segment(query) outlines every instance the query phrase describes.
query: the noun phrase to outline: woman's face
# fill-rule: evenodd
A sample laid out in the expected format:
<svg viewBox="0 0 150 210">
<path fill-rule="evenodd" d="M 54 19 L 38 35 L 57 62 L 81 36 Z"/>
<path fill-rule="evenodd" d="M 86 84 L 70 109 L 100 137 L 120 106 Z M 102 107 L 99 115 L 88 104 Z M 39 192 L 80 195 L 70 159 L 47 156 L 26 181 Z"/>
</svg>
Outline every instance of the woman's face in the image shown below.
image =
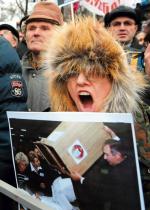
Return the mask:
<svg viewBox="0 0 150 210">
<path fill-rule="evenodd" d="M 96 77 L 88 77 L 88 78 L 82 73 L 81 72 L 78 76 L 74 76 L 69 78 L 67 82 L 67 88 L 70 95 L 76 106 L 78 111 L 85 112 L 99 112 L 103 110 L 103 106 L 105 98 L 107 97 L 111 90 L 112 85 L 109 79 L 108 78 Z"/>
</svg>

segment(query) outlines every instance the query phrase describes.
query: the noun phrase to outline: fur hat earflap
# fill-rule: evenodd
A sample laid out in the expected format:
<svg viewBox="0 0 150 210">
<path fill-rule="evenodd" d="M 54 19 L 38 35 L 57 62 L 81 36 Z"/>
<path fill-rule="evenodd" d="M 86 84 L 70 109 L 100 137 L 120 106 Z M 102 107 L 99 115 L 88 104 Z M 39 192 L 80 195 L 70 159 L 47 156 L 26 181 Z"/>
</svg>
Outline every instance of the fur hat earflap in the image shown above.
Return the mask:
<svg viewBox="0 0 150 210">
<path fill-rule="evenodd" d="M 55 31 L 50 39 L 47 43 L 47 49 L 44 58 L 45 68 L 48 69 L 53 76 L 50 76 L 50 96 L 53 111 L 78 111 L 67 91 L 67 81 L 70 76 L 77 75 L 81 72 L 88 76 L 108 77 L 112 82 L 112 90 L 105 102 L 104 111 L 111 112 L 131 112 L 137 109 L 137 102 L 139 100 L 139 92 L 142 92 L 145 86 L 145 82 L 143 76 L 137 72 L 136 73 L 132 72 L 127 63 L 127 59 L 122 47 L 120 45 L 99 22 L 94 21 L 92 17 L 82 17 L 84 18 L 79 18 L 74 22 L 66 23 Z"/>
</svg>

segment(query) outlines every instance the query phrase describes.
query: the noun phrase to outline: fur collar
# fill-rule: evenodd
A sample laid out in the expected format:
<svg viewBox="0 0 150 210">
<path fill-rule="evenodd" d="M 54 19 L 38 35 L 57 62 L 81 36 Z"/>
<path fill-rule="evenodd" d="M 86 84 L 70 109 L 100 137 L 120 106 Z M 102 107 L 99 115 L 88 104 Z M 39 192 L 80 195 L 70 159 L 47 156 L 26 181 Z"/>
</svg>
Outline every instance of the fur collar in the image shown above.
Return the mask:
<svg viewBox="0 0 150 210">
<path fill-rule="evenodd" d="M 69 23 L 57 29 L 56 30 L 51 38 L 47 43 L 47 50 L 44 56 L 44 68 L 49 70 L 49 75 L 50 86 L 49 91 L 52 108 L 52 111 L 77 111 L 77 109 L 69 95 L 66 87 L 67 79 L 71 74 L 82 72 L 86 74 L 93 74 L 98 76 L 109 77 L 112 81 L 112 88 L 111 92 L 105 101 L 103 112 L 134 112 L 138 110 L 138 104 L 140 101 L 139 93 L 142 93 L 146 85 L 143 75 L 141 73 L 132 71 L 127 63 L 127 59 L 122 47 L 120 45 L 98 22 L 94 22 L 91 17 L 86 18 L 80 18 L 74 22 Z"/>
</svg>

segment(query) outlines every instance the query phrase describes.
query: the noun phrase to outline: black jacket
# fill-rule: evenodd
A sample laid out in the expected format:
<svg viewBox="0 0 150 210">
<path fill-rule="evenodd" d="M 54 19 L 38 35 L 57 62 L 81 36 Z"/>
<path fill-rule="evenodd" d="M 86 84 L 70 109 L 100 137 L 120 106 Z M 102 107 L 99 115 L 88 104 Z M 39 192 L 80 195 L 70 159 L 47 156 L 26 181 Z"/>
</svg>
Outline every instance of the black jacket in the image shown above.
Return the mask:
<svg viewBox="0 0 150 210">
<path fill-rule="evenodd" d="M 5 38 L 0 37 L 0 165 L 6 164 L 8 160 L 9 163 L 11 159 L 11 153 L 10 142 L 9 131 L 7 115 L 6 111 L 27 111 L 26 101 L 27 99 L 27 91 L 24 79 L 22 77 L 22 71 L 20 61 L 15 49 L 11 46 L 9 42 L 4 39 Z M 2 178 L 4 174 L 2 169 L 1 167 L 0 174 L 0 178 Z"/>
<path fill-rule="evenodd" d="M 80 206 L 82 210 L 106 210 L 104 209 L 111 210 L 141 210 L 140 206 L 139 199 L 137 179 L 135 170 L 135 166 L 132 165 L 133 161 L 129 157 L 119 164 L 115 166 L 110 166 L 101 156 L 96 162 L 84 175 L 85 179 L 82 184 L 78 182 L 73 181 L 75 192 Z"/>
<path fill-rule="evenodd" d="M 28 188 L 34 193 L 38 192 L 48 196 L 52 196 L 51 186 L 53 182 L 56 178 L 60 176 L 60 174 L 56 171 L 50 167 L 46 167 L 42 166 L 39 168 L 38 172 L 31 170 L 31 162 L 27 168 L 26 173 L 26 174 L 29 179 L 27 183 Z M 44 185 L 44 187 L 41 186 L 42 182 Z"/>
</svg>

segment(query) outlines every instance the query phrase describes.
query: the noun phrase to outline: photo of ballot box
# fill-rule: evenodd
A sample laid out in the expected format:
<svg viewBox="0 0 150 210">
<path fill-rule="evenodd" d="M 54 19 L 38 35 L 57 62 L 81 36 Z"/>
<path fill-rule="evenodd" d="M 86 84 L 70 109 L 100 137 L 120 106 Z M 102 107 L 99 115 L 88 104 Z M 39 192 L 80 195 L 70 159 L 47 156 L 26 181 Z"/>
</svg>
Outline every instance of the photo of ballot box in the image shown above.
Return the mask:
<svg viewBox="0 0 150 210">
<path fill-rule="evenodd" d="M 108 139 L 112 137 L 107 133 L 104 128 L 104 124 L 100 122 L 61 122 L 53 132 L 46 138 L 42 138 L 41 141 L 34 142 L 35 144 L 42 153 L 47 162 L 55 167 L 62 172 L 68 174 L 68 176 L 70 172 L 76 171 L 83 175 L 92 165 L 103 153 L 103 143 Z"/>
</svg>

